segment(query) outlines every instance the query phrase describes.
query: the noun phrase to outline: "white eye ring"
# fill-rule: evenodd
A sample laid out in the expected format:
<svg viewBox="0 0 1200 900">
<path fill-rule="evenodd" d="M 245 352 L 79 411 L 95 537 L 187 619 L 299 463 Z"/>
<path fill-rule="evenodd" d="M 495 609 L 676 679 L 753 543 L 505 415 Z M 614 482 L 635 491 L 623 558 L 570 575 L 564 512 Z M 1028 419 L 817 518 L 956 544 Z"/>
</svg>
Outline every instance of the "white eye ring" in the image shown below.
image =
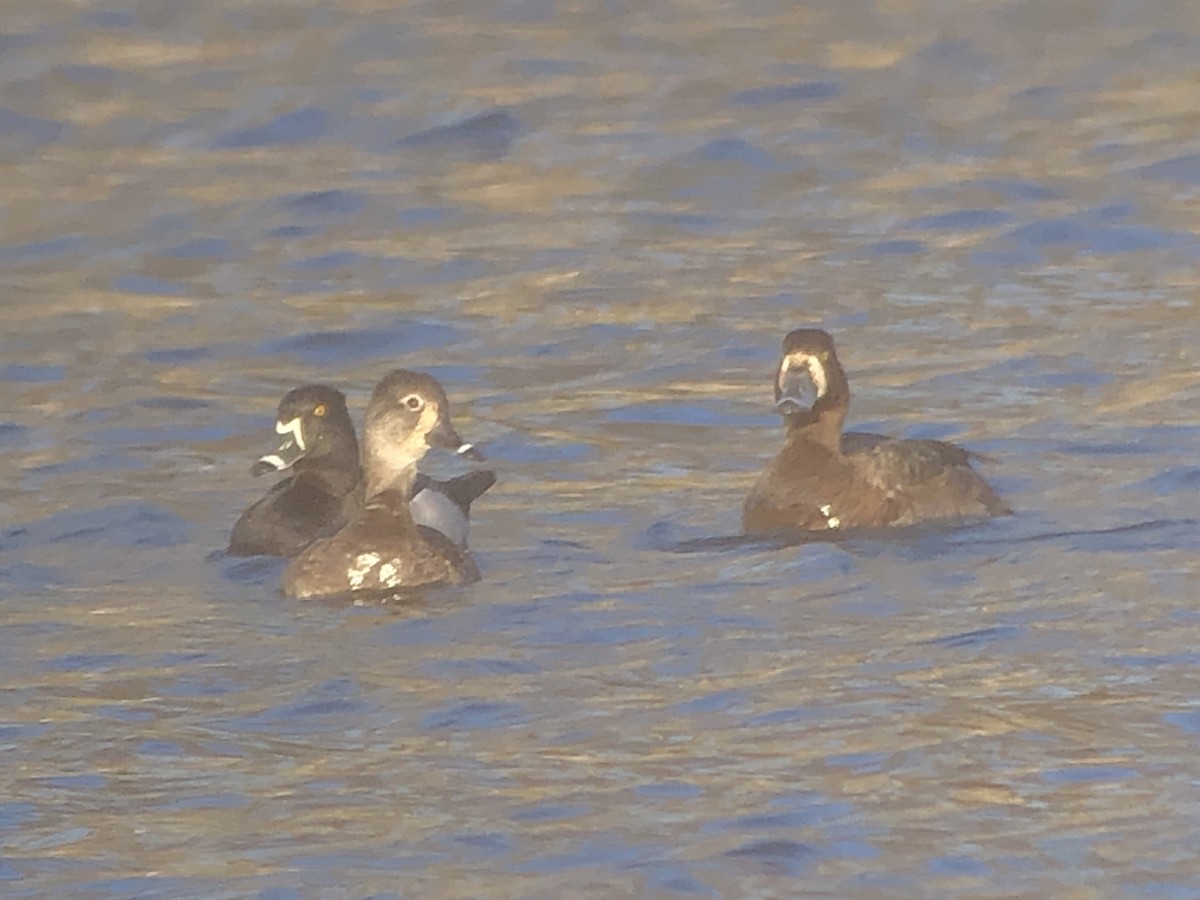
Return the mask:
<svg viewBox="0 0 1200 900">
<path fill-rule="evenodd" d="M 411 411 L 420 411 L 425 405 L 425 401 L 419 394 L 411 394 L 402 399 L 401 403 Z"/>
</svg>

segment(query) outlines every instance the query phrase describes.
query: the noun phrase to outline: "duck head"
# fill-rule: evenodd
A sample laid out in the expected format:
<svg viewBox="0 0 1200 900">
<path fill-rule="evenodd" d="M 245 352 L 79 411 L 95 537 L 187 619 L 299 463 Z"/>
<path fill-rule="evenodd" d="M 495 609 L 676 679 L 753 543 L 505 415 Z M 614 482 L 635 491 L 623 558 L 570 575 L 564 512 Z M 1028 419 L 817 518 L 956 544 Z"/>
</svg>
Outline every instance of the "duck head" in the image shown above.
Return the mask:
<svg viewBox="0 0 1200 900">
<path fill-rule="evenodd" d="M 838 439 L 849 404 L 850 392 L 847 377 L 838 359 L 832 337 L 821 329 L 802 328 L 791 331 L 783 340 L 781 358 L 775 379 L 775 408 L 791 429 L 820 424 L 831 440 Z"/>
<path fill-rule="evenodd" d="M 448 399 L 440 384 L 427 374 L 398 369 L 385 376 L 374 389 L 366 414 L 363 442 L 368 497 L 390 488 L 407 492 L 415 475 L 417 464 L 431 447 L 443 447 L 472 460 L 484 460 L 483 455 L 472 445 L 464 441 L 455 430 L 450 419 Z"/>
<path fill-rule="evenodd" d="M 306 460 L 323 462 L 328 465 L 344 464 L 353 467 L 358 465 L 358 446 L 344 396 L 341 392 L 327 386 L 314 384 L 296 388 L 284 396 L 279 405 L 275 430 L 280 440 L 273 451 L 259 458 L 250 469 L 253 475 L 286 470 Z"/>
</svg>

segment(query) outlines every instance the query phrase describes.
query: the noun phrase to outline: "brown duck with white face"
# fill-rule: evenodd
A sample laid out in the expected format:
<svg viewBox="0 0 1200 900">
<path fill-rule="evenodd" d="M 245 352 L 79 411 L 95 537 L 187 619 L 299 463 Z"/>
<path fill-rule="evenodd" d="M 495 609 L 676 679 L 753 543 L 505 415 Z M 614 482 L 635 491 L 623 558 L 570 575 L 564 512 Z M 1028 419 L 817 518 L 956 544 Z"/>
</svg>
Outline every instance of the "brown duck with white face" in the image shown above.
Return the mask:
<svg viewBox="0 0 1200 900">
<path fill-rule="evenodd" d="M 294 558 L 283 574 L 283 592 L 297 598 L 329 597 L 357 593 L 389 594 L 432 585 L 472 583 L 480 576 L 470 555 L 439 531 L 415 523 L 409 505 L 420 460 L 432 446 L 446 447 L 470 458 L 483 459 L 479 452 L 461 439 L 451 424 L 448 400 L 439 383 L 429 375 L 396 369 L 379 382 L 368 405 L 362 443 L 366 501 L 361 511 L 336 534 L 313 543 Z"/>
<path fill-rule="evenodd" d="M 829 334 L 819 329 L 795 329 L 785 337 L 775 380 L 776 409 L 784 418 L 786 433 L 784 447 L 759 478 L 743 506 L 743 526 L 746 531 L 821 530 L 907 525 L 928 520 L 994 516 L 1012 512 L 971 466 L 968 452 L 954 445 L 934 440 L 901 440 L 870 434 L 842 433 L 850 398 L 849 383 Z M 805 396 L 806 387 L 814 394 L 810 403 Z"/>
</svg>

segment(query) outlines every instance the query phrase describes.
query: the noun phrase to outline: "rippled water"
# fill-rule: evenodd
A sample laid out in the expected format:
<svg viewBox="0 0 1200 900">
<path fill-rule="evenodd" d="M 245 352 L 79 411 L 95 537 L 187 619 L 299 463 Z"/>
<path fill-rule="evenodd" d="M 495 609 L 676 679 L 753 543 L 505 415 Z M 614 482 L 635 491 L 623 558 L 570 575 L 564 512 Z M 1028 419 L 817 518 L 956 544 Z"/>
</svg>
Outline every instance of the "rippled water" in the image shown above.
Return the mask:
<svg viewBox="0 0 1200 900">
<path fill-rule="evenodd" d="M 9 897 L 1079 896 L 1199 897 L 1200 356 L 1200 134 L 1196 129 L 1200 7 L 1191 2 L 849 2 L 712 4 L 125 2 L 13 1 L 0 25 L 0 183 L 4 190 L 0 544 L 0 892 Z M 286 389 L 316 379 L 343 386 L 359 412 L 375 379 L 396 364 L 432 371 L 448 386 L 461 433 L 484 445 L 502 480 L 477 506 L 472 541 L 485 581 L 387 609 L 287 603 L 277 592 L 280 563 L 220 555 L 236 514 L 266 487 L 248 474 Z M 786 546 L 736 540 L 741 499 L 780 440 L 767 381 L 782 333 L 804 323 L 834 330 L 855 389 L 854 428 L 959 441 L 996 459 L 985 472 L 1019 514 L 983 525 Z"/>
</svg>

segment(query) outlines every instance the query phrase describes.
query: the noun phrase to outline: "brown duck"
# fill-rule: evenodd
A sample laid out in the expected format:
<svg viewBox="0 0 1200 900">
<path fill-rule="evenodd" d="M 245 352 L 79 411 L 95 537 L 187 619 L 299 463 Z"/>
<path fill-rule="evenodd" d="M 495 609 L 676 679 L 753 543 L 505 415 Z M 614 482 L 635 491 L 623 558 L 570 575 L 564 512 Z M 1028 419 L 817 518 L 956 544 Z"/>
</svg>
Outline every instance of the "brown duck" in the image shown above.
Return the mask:
<svg viewBox="0 0 1200 900">
<path fill-rule="evenodd" d="M 769 464 L 749 494 L 743 509 L 743 528 L 748 532 L 840 529 L 906 525 L 930 520 L 1008 515 L 1011 511 L 972 467 L 970 453 L 952 444 L 934 440 L 905 440 L 864 433 L 842 434 L 850 398 L 849 384 L 829 333 L 818 329 L 796 329 L 785 337 L 775 383 L 776 410 L 784 417 L 786 432 L 785 446 Z M 810 407 L 804 404 L 802 391 L 809 383 L 816 395 Z"/>
<path fill-rule="evenodd" d="M 301 599 L 366 594 L 387 595 L 427 586 L 468 584 L 479 580 L 479 572 L 469 553 L 444 534 L 414 521 L 410 505 L 418 463 L 431 446 L 443 446 L 478 460 L 482 456 L 458 436 L 450 422 L 448 401 L 442 387 L 430 375 L 395 369 L 376 386 L 367 409 L 363 438 L 363 461 L 366 500 L 361 510 L 335 534 L 311 543 L 292 560 L 283 574 L 283 590 L 288 596 Z"/>
<path fill-rule="evenodd" d="M 332 535 L 352 519 L 363 506 L 362 472 L 357 439 L 343 393 L 330 387 L 313 383 L 292 390 L 280 401 L 275 430 L 280 439 L 275 449 L 255 462 L 251 470 L 254 475 L 279 472 L 288 474 L 242 514 L 233 529 L 228 552 L 234 556 L 262 555 L 294 556 L 316 539 Z M 478 469 L 442 482 L 417 472 L 411 489 L 410 508 L 414 521 L 442 532 L 461 548 L 467 545 L 471 504 L 495 483 L 495 474 L 487 469 Z M 473 448 L 465 444 L 458 450 L 468 455 Z"/>
</svg>

